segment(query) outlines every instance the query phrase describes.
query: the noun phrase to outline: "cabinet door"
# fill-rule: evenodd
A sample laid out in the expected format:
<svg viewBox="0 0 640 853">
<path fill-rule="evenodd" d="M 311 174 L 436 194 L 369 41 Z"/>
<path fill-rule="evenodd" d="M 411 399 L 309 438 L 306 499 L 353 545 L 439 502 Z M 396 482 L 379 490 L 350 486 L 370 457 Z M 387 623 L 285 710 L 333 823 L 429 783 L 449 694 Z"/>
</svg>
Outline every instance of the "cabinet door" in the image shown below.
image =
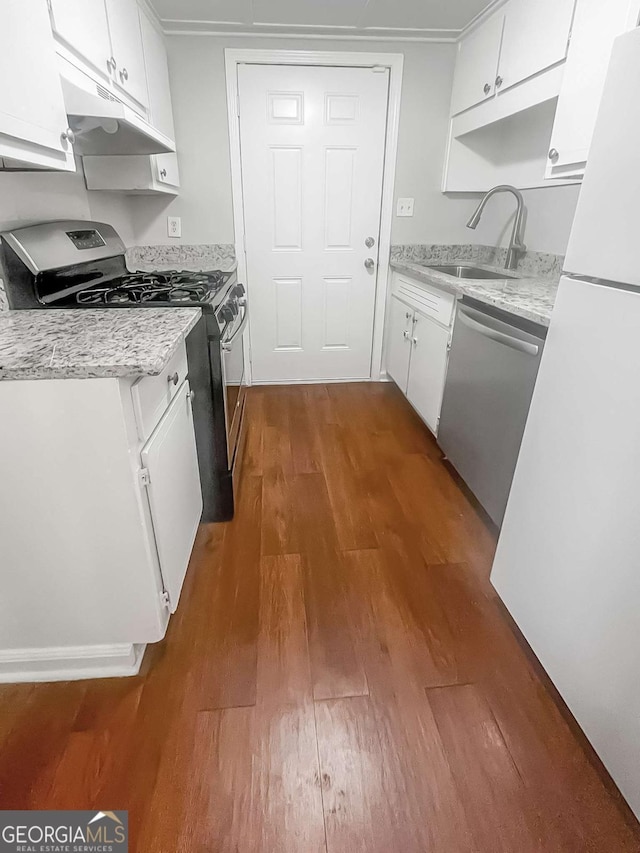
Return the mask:
<svg viewBox="0 0 640 853">
<path fill-rule="evenodd" d="M 148 469 L 150 480 L 148 490 L 154 531 L 164 585 L 169 594 L 172 613 L 176 610 L 202 511 L 202 498 L 195 442 L 189 383 L 184 382 L 142 453 L 142 465 Z"/>
<path fill-rule="evenodd" d="M 635 27 L 640 9 L 640 0 L 607 0 L 606 4 L 598 0 L 577 0 L 571 40 L 553 127 L 547 177 L 554 177 L 554 170 L 573 164 L 582 164 L 586 162 L 604 86 L 605 79 L 614 39 L 623 32 Z"/>
<path fill-rule="evenodd" d="M 405 394 L 407 390 L 409 363 L 411 352 L 411 333 L 413 322 L 414 311 L 396 297 L 392 295 L 387 333 L 387 372 Z"/>
<path fill-rule="evenodd" d="M 500 11 L 489 18 L 459 42 L 453 86 L 451 114 L 456 114 L 478 104 L 494 95 L 504 18 L 504 14 Z"/>
<path fill-rule="evenodd" d="M 441 326 L 418 312 L 416 312 L 416 321 L 414 325 L 407 394 L 409 400 L 431 430 L 437 435 L 438 424 L 444 390 L 449 347 L 450 330 Z"/>
<path fill-rule="evenodd" d="M 565 59 L 567 52 L 575 0 L 510 0 L 506 8 L 504 30 L 499 66 L 500 92 Z"/>
<path fill-rule="evenodd" d="M 148 96 L 140 22 L 136 0 L 106 0 L 106 4 L 113 56 L 115 60 L 114 78 L 116 85 L 146 108 L 148 104 Z"/>
<path fill-rule="evenodd" d="M 74 51 L 106 75 L 109 69 L 108 62 L 111 55 L 111 49 L 105 4 L 104 0 L 50 0 L 52 26 L 57 35 Z"/>
<path fill-rule="evenodd" d="M 0 158 L 14 159 L 37 166 L 46 166 L 62 170 L 75 169 L 71 147 L 62 137 L 68 123 L 63 99 L 54 41 L 51 29 L 46 0 L 1 0 L 0 5 L 0 78 L 3 82 L 0 88 Z"/>
<path fill-rule="evenodd" d="M 140 19 L 148 92 L 150 119 L 152 125 L 173 140 L 175 136 L 166 47 L 163 37 L 141 8 Z M 154 156 L 155 177 L 158 182 L 179 187 L 179 176 L 177 155 L 173 152 Z"/>
</svg>

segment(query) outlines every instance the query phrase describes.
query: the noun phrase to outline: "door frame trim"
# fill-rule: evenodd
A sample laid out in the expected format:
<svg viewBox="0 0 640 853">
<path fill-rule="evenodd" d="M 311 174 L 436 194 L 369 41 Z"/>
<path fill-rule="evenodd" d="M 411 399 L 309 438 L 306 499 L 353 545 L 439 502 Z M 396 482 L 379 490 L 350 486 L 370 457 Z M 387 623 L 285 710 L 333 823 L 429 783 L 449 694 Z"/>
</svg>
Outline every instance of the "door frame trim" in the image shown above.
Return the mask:
<svg viewBox="0 0 640 853">
<path fill-rule="evenodd" d="M 240 142 L 238 68 L 239 64 L 305 65 L 343 67 L 372 67 L 379 66 L 389 69 L 389 88 L 381 202 L 381 211 L 370 379 L 377 382 L 387 377 L 383 369 L 383 339 L 387 294 L 390 284 L 390 259 L 393 201 L 398 141 L 404 55 L 397 53 L 383 53 L 352 51 L 273 50 L 225 48 L 225 63 L 234 227 L 238 278 L 247 283 L 247 269 L 244 234 L 245 230 Z M 245 368 L 248 384 L 252 384 L 249 329 L 245 333 Z"/>
</svg>

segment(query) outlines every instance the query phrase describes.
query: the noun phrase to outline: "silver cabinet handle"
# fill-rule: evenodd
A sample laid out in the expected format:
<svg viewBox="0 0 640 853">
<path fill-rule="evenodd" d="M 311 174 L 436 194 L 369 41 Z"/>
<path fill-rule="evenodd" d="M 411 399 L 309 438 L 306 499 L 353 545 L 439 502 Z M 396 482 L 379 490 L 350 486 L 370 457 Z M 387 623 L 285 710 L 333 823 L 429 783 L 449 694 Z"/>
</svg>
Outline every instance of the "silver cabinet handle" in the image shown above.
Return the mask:
<svg viewBox="0 0 640 853">
<path fill-rule="evenodd" d="M 406 329 L 403 333 L 403 336 L 405 340 L 409 340 L 410 338 L 410 334 Z"/>
<path fill-rule="evenodd" d="M 496 88 L 500 88 L 504 82 L 502 76 L 498 75 L 495 80 L 495 84 Z"/>
<path fill-rule="evenodd" d="M 416 346 L 417 346 L 418 342 L 418 338 L 417 337 L 413 337 L 412 340 L 413 345 Z"/>
<path fill-rule="evenodd" d="M 177 385 L 179 381 L 179 376 L 178 372 L 175 372 L 175 373 L 168 375 L 167 378 L 168 383 L 171 384 Z"/>
<path fill-rule="evenodd" d="M 61 133 L 61 139 L 63 142 L 67 142 L 72 145 L 74 145 L 76 141 L 76 137 L 74 132 L 71 128 L 67 128 L 64 132 Z"/>
<path fill-rule="evenodd" d="M 162 178 L 166 178 L 167 174 L 167 172 L 165 168 L 164 168 L 160 170 L 160 175 Z"/>
<path fill-rule="evenodd" d="M 548 158 L 553 161 L 554 160 L 558 159 L 559 155 L 559 153 L 556 148 L 551 148 L 548 153 Z"/>
<path fill-rule="evenodd" d="M 364 262 L 364 264 L 365 268 L 369 271 L 373 270 L 375 266 L 375 262 L 373 258 L 367 258 Z"/>
<path fill-rule="evenodd" d="M 111 57 L 107 59 L 107 66 L 110 71 L 115 71 L 117 66 L 116 60 L 115 57 L 111 56 Z"/>
<path fill-rule="evenodd" d="M 413 315 L 412 312 L 408 311 L 405 314 L 405 318 L 407 319 L 411 319 Z"/>
<path fill-rule="evenodd" d="M 120 77 L 123 82 L 128 80 L 129 76 L 126 67 L 120 71 Z"/>
<path fill-rule="evenodd" d="M 491 328 L 474 319 L 470 316 L 460 307 L 458 310 L 459 319 L 467 326 L 471 329 L 494 341 L 531 356 L 537 356 L 539 352 L 539 346 L 512 336 L 505 333 Z"/>
<path fill-rule="evenodd" d="M 487 95 L 488 95 L 491 90 L 491 86 L 489 83 L 485 83 L 483 89 L 484 94 Z"/>
</svg>

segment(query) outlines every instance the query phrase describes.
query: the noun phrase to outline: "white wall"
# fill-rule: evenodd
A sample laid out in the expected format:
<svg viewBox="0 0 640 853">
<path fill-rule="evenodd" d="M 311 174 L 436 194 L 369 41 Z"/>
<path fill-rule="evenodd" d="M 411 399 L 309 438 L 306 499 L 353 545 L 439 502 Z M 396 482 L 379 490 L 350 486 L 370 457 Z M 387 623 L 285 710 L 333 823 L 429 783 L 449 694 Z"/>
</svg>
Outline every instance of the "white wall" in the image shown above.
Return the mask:
<svg viewBox="0 0 640 853">
<path fill-rule="evenodd" d="M 394 220 L 394 242 L 422 242 L 427 234 L 433 242 L 448 242 L 458 234 L 460 216 L 457 204 L 439 192 L 446 139 L 448 111 L 456 47 L 451 44 L 431 44 L 380 42 L 174 36 L 168 38 L 172 94 L 179 152 L 182 188 L 180 197 L 173 201 L 140 198 L 135 200 L 136 238 L 139 243 L 167 243 L 166 215 L 182 216 L 182 243 L 233 242 L 233 231 L 224 63 L 224 47 L 332 50 L 403 53 L 405 57 L 398 158 L 396 194 L 413 196 L 416 200 L 414 217 Z"/>
<path fill-rule="evenodd" d="M 475 234 L 463 227 L 479 200 L 479 195 L 443 195 L 440 190 L 455 53 L 454 45 L 429 43 L 341 41 L 175 36 L 168 38 L 171 81 L 182 184 L 181 195 L 173 200 L 140 197 L 132 201 L 137 244 L 172 243 L 166 233 L 166 215 L 182 216 L 182 243 L 234 242 L 224 68 L 224 47 L 402 52 L 405 57 L 395 195 L 415 197 L 414 218 L 394 218 L 392 237 L 394 243 L 448 242 L 503 243 L 508 240 L 512 200 L 506 197 L 491 201 Z M 528 210 L 526 241 L 530 249 L 564 254 L 577 198 L 577 187 L 552 187 L 525 193 Z"/>
<path fill-rule="evenodd" d="M 100 192 L 90 192 L 86 189 L 80 160 L 78 160 L 79 171 L 75 173 L 31 172 L 0 172 L 0 231 L 46 220 L 72 218 L 104 221 L 113 225 L 127 245 L 133 245 L 134 235 L 130 199 L 124 196 Z"/>
</svg>

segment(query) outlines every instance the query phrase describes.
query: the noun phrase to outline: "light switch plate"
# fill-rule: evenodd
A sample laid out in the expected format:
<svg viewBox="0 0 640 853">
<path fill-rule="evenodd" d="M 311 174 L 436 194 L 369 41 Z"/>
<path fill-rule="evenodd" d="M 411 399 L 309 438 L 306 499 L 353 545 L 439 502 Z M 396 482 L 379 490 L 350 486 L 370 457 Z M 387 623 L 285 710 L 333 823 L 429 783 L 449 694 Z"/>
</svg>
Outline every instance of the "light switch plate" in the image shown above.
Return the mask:
<svg viewBox="0 0 640 853">
<path fill-rule="evenodd" d="M 414 212 L 414 198 L 398 198 L 397 203 L 397 217 L 412 217 Z"/>
<path fill-rule="evenodd" d="M 167 233 L 169 237 L 176 238 L 181 238 L 181 217 L 173 217 L 169 216 L 167 219 Z"/>
</svg>

